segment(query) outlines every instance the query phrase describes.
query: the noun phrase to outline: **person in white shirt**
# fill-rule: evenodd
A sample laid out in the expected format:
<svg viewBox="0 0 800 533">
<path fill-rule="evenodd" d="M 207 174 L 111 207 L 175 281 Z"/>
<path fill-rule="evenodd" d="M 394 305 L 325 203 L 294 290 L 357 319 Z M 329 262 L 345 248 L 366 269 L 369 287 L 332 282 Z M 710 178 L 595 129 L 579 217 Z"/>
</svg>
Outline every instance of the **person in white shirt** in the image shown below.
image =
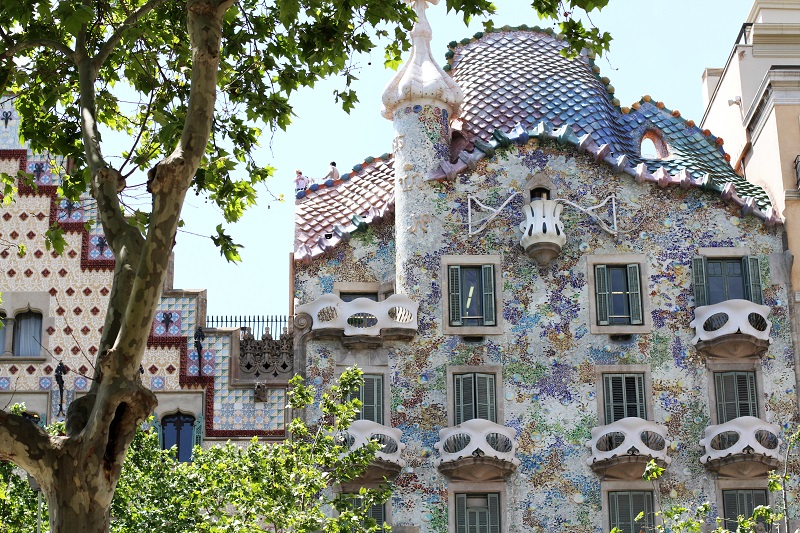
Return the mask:
<svg viewBox="0 0 800 533">
<path fill-rule="evenodd" d="M 301 170 L 296 170 L 295 187 L 296 192 L 305 191 L 309 184 L 309 179 L 302 174 Z"/>
<path fill-rule="evenodd" d="M 325 177 L 323 181 L 328 181 L 326 180 L 331 179 L 335 181 L 339 180 L 340 175 L 338 170 L 336 167 L 336 163 L 331 161 L 330 166 L 330 171 Z"/>
</svg>

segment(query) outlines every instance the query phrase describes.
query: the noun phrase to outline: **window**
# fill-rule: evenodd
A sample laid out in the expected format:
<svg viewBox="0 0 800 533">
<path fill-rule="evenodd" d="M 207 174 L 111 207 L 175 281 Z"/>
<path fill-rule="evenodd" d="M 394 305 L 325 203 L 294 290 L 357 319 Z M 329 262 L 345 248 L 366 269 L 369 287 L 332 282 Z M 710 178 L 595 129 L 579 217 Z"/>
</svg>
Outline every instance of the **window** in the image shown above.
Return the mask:
<svg viewBox="0 0 800 533">
<path fill-rule="evenodd" d="M 348 317 L 347 321 L 350 326 L 365 328 L 375 326 L 378 320 L 376 317 L 368 313 L 358 313 Z M 366 293 L 340 292 L 339 297 L 344 302 L 351 302 L 359 298 L 365 298 L 375 302 L 379 301 L 378 293 Z"/>
<path fill-rule="evenodd" d="M 602 326 L 607 325 L 639 325 L 643 324 L 640 274 L 639 265 L 634 263 L 625 265 L 595 265 L 595 292 L 597 324 Z"/>
<path fill-rule="evenodd" d="M 458 425 L 466 421 L 478 418 L 496 422 L 497 418 L 496 413 L 495 399 L 496 395 L 495 374 L 473 373 L 467 374 L 457 374 L 453 375 L 454 397 L 454 424 Z"/>
<path fill-rule="evenodd" d="M 386 518 L 385 508 L 386 504 L 375 504 L 371 505 L 368 511 L 368 517 L 374 519 L 379 526 L 378 532 L 384 532 L 385 530 L 383 526 L 387 521 Z"/>
<path fill-rule="evenodd" d="M 717 412 L 717 423 L 722 424 L 742 416 L 758 416 L 755 372 L 719 372 L 714 374 Z"/>
<path fill-rule="evenodd" d="M 0 357 L 6 355 L 6 340 L 7 324 L 7 320 L 5 314 L 0 313 Z"/>
<path fill-rule="evenodd" d="M 762 304 L 762 290 L 760 274 L 760 262 L 758 257 L 746 256 L 738 258 L 725 258 L 698 256 L 693 259 L 694 291 L 696 306 L 711 305 L 733 299 L 746 299 L 758 304 Z"/>
<path fill-rule="evenodd" d="M 495 335 L 502 333 L 501 327 L 502 311 L 497 292 L 501 284 L 501 255 L 488 255 L 486 256 L 443 256 L 441 280 L 443 291 L 443 333 L 470 336 Z"/>
<path fill-rule="evenodd" d="M 500 533 L 501 529 L 500 516 L 500 497 L 499 493 L 477 494 L 463 494 L 456 494 L 455 500 L 456 506 L 455 516 L 456 522 L 456 533 Z"/>
<path fill-rule="evenodd" d="M 386 508 L 386 503 L 377 503 L 370 506 L 367 512 L 367 517 L 373 519 L 379 527 L 378 532 L 385 532 L 384 524 L 388 523 Z M 363 509 L 364 505 L 364 499 L 357 494 L 344 493 L 339 496 L 344 505 L 344 509 L 355 511 Z M 352 531 L 356 533 L 357 529 L 354 527 Z"/>
<path fill-rule="evenodd" d="M 644 374 L 603 374 L 605 424 L 612 423 L 627 417 L 647 418 L 645 399 Z"/>
<path fill-rule="evenodd" d="M 649 302 L 645 296 L 647 289 L 646 255 L 642 254 L 603 254 L 586 256 L 589 301 L 587 305 L 589 312 L 589 328 L 592 334 L 626 335 L 641 333 L 648 333 L 651 329 L 652 320 L 650 316 Z"/>
<path fill-rule="evenodd" d="M 726 490 L 722 492 L 723 498 L 723 522 L 722 526 L 735 532 L 737 526 L 737 520 L 738 516 L 752 517 L 753 512 L 756 507 L 763 505 L 768 505 L 767 491 L 762 489 L 739 489 L 737 490 Z"/>
<path fill-rule="evenodd" d="M 178 411 L 177 413 L 166 415 L 162 418 L 158 428 L 160 441 L 162 449 L 169 449 L 176 445 L 177 448 L 176 459 L 181 462 L 187 462 L 191 461 L 193 446 L 202 444 L 202 424 L 196 420 L 194 416 Z"/>
<path fill-rule="evenodd" d="M 448 267 L 449 322 L 451 326 L 496 326 L 495 314 L 494 275 L 494 265 L 489 264 L 476 266 L 466 266 L 453 265 Z"/>
<path fill-rule="evenodd" d="M 362 407 L 360 412 L 356 414 L 356 419 L 361 420 L 368 420 L 383 425 L 384 421 L 383 402 L 383 380 L 384 376 L 379 374 L 363 374 L 364 381 L 363 385 L 355 396 L 362 402 Z"/>
<path fill-rule="evenodd" d="M 649 491 L 621 491 L 608 493 L 609 505 L 609 519 L 611 528 L 618 528 L 624 533 L 638 533 L 643 530 L 652 531 L 654 527 L 653 493 Z M 642 519 L 637 521 L 637 516 L 643 514 Z"/>
<path fill-rule="evenodd" d="M 19 313 L 14 317 L 13 348 L 13 355 L 16 357 L 39 357 L 41 348 L 42 321 L 42 317 L 41 313 L 30 311 Z"/>
</svg>

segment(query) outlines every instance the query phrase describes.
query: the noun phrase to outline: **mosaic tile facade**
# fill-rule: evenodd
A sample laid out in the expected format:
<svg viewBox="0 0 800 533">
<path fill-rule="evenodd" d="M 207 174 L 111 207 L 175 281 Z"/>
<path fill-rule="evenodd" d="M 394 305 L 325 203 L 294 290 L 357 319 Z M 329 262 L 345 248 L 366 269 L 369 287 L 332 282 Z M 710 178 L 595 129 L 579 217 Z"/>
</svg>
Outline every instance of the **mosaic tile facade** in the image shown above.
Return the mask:
<svg viewBox="0 0 800 533">
<path fill-rule="evenodd" d="M 421 532 L 448 532 L 447 495 L 460 487 L 433 467 L 439 430 L 447 426 L 447 368 L 453 366 L 502 366 L 502 384 L 498 384 L 497 399 L 503 403 L 504 425 L 515 430 L 520 466 L 503 485 L 506 510 L 504 531 L 602 531 L 601 479 L 587 464 L 591 428 L 599 426 L 596 375 L 599 365 L 648 365 L 654 397 L 651 419 L 667 427 L 672 462 L 658 488 L 662 505 L 711 500 L 714 517 L 718 513 L 716 475 L 700 464 L 702 431 L 710 424 L 709 372 L 705 357 L 691 344 L 693 311 L 692 258 L 702 248 L 745 247 L 761 259 L 763 295 L 773 323 L 770 347 L 759 363 L 762 379 L 758 393 L 768 421 L 786 430 L 797 425 L 797 399 L 781 226 L 770 228 L 754 217 L 744 217 L 714 193 L 676 188 L 664 189 L 619 175 L 572 149 L 534 139 L 522 146 L 509 146 L 452 182 L 426 183 L 403 197 L 398 178 L 396 220 L 369 226 L 327 256 L 296 267 L 296 296 L 302 304 L 332 290 L 334 281 L 383 281 L 397 263 L 396 291 L 420 302 L 418 335 L 414 341 L 386 343 L 381 349 L 389 358 L 391 425 L 402 430 L 407 466 L 398 477 L 392 501 L 393 524 L 419 526 Z M 578 210 L 566 207 L 561 218 L 568 241 L 550 267 L 539 268 L 519 247 L 519 225 L 524 219 L 521 193 L 511 200 L 483 232 L 470 237 L 467 224 L 468 194 L 490 206 L 500 206 L 513 192 L 521 192 L 533 173 L 544 173 L 556 187 L 555 195 L 588 208 L 615 194 L 619 233 L 615 238 Z M 447 287 L 439 272 L 444 255 L 500 255 L 502 271 L 497 303 L 503 321 L 498 335 L 486 335 L 481 342 L 466 342 L 461 336 L 442 334 L 442 323 Z M 651 331 L 616 340 L 589 331 L 589 307 L 595 303 L 588 289 L 588 257 L 596 255 L 644 254 L 642 289 L 650 309 Z M 322 389 L 331 382 L 344 349 L 338 341 L 308 340 L 305 353 L 308 377 Z M 409 218 L 430 213 L 426 232 L 410 233 Z M 612 219 L 611 204 L 600 216 Z M 394 259 L 385 255 L 397 242 Z M 789 497 L 796 512 L 800 503 Z M 800 481 L 795 472 L 791 484 Z"/>
</svg>

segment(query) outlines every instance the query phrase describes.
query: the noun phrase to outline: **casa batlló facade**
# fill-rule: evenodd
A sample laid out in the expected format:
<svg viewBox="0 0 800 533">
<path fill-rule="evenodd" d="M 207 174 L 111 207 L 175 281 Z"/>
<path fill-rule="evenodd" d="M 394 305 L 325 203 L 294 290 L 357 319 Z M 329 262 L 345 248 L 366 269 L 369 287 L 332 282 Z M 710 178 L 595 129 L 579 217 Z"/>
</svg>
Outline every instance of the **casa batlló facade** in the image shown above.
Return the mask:
<svg viewBox="0 0 800 533">
<path fill-rule="evenodd" d="M 765 191 L 733 173 L 720 140 L 648 96 L 626 109 L 613 96 L 614 89 L 588 56 L 569 60 L 559 55 L 561 40 L 536 28 L 506 28 L 451 44 L 444 70 L 431 57 L 424 1 L 418 1 L 411 56 L 384 92 L 384 116 L 396 125 L 391 154 L 368 159 L 340 178 L 297 193 L 295 245 L 295 355 L 320 393 L 348 366 L 357 365 L 365 371 L 362 414 L 349 433 L 351 447 L 375 437 L 385 446 L 359 484 L 340 488 L 343 493 L 390 478 L 396 487 L 390 502 L 372 513 L 402 532 L 609 531 L 614 526 L 631 533 L 654 527 L 654 512 L 672 504 L 712 502 L 710 527 L 717 516 L 734 529 L 736 516 L 764 503 L 777 503 L 767 489 L 767 471 L 782 467 L 786 433 L 797 425 L 797 384 L 790 318 L 790 255 L 783 250 L 784 228 Z M 657 482 L 643 481 L 641 475 L 650 459 L 667 470 Z M 641 139 L 650 139 L 658 152 L 650 156 L 640 153 Z M 799 503 L 789 494 L 791 511 L 796 515 Z M 797 486 L 795 466 L 788 486 Z"/>
</svg>

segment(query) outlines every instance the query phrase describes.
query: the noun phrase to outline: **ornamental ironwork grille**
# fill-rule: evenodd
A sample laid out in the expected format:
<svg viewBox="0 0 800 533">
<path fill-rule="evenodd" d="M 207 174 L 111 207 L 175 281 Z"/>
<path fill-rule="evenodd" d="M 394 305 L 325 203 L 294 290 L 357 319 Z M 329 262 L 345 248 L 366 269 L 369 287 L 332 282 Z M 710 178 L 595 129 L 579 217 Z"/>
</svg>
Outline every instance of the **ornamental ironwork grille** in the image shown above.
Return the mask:
<svg viewBox="0 0 800 533">
<path fill-rule="evenodd" d="M 294 373 L 293 362 L 293 336 L 289 333 L 284 331 L 278 339 L 274 339 L 269 331 L 265 331 L 260 340 L 254 337 L 249 328 L 242 328 L 239 343 L 238 369 L 234 376 L 235 382 L 255 382 L 273 384 L 286 384 Z"/>
</svg>

